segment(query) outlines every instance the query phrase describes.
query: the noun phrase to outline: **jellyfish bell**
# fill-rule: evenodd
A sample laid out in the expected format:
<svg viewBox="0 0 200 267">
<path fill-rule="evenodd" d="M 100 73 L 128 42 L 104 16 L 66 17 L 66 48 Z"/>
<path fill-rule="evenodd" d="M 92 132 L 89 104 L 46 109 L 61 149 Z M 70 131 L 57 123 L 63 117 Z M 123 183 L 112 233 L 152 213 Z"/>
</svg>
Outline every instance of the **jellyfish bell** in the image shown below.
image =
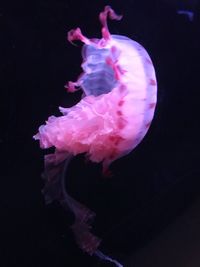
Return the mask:
<svg viewBox="0 0 200 267">
<path fill-rule="evenodd" d="M 82 51 L 83 59 L 82 67 L 84 71 L 76 82 L 68 82 L 67 88 L 70 93 L 80 89 L 84 90 L 84 97 L 78 104 L 70 108 L 59 108 L 64 115 L 60 117 L 50 117 L 46 125 L 42 126 L 35 138 L 40 140 L 41 146 L 46 148 L 54 145 L 58 150 L 62 150 L 74 155 L 81 153 L 86 153 L 90 160 L 96 162 L 103 162 L 103 170 L 106 171 L 110 163 L 133 150 L 138 145 L 145 135 L 151 123 L 156 105 L 156 100 L 157 90 L 155 72 L 151 59 L 145 49 L 138 43 L 124 36 L 118 35 L 112 35 L 109 33 L 106 20 L 108 15 L 112 19 L 121 19 L 121 16 L 117 16 L 111 8 L 107 6 L 100 14 L 100 20 L 102 24 L 102 39 L 89 39 L 82 34 L 80 28 L 68 32 L 68 41 L 81 40 L 84 44 Z"/>
<path fill-rule="evenodd" d="M 45 193 L 51 199 L 58 199 L 67 206 L 74 212 L 76 218 L 73 227 L 77 242 L 82 249 L 90 254 L 94 253 L 99 245 L 100 241 L 89 232 L 88 219 L 95 215 L 81 204 L 71 198 L 65 191 L 61 182 L 61 173 L 63 170 L 63 162 L 78 154 L 83 153 L 93 162 L 103 163 L 103 172 L 106 173 L 110 164 L 117 159 L 131 152 L 141 141 L 149 129 L 154 114 L 157 97 L 157 85 L 155 71 L 150 57 L 145 49 L 138 43 L 125 36 L 110 34 L 107 24 L 107 18 L 119 20 L 123 17 L 118 15 L 108 6 L 100 13 L 99 18 L 102 25 L 102 39 L 90 39 L 84 36 L 79 28 L 68 31 L 68 41 L 72 42 L 76 40 L 81 40 L 84 44 L 82 50 L 83 61 L 82 66 L 83 72 L 75 83 L 71 81 L 65 86 L 70 93 L 80 89 L 85 93 L 79 103 L 69 108 L 60 107 L 60 110 L 63 115 L 59 117 L 51 116 L 48 120 L 45 125 L 40 126 L 39 131 L 33 138 L 40 141 L 41 148 L 55 147 L 55 153 L 46 156 L 45 161 L 45 172 L 46 176 Z"/>
</svg>

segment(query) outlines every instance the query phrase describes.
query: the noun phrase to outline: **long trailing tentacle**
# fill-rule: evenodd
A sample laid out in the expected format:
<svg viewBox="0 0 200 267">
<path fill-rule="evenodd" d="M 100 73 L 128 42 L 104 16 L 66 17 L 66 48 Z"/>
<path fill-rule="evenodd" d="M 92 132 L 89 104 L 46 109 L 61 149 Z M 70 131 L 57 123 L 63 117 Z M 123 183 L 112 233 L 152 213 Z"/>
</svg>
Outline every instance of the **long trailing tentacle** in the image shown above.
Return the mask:
<svg viewBox="0 0 200 267">
<path fill-rule="evenodd" d="M 46 204 L 48 204 L 54 201 L 58 201 L 60 204 L 66 211 L 69 210 L 74 214 L 75 218 L 74 222 L 71 228 L 74 234 L 76 242 L 81 249 L 91 255 L 95 252 L 100 244 L 101 240 L 97 237 L 91 233 L 91 224 L 92 220 L 95 216 L 95 213 L 85 206 L 74 199 L 67 193 L 65 184 L 66 174 L 70 162 L 73 158 L 73 156 L 65 153 L 56 151 L 54 154 L 50 154 L 45 156 L 45 170 L 43 174 L 45 185 L 42 191 L 44 195 Z"/>
</svg>

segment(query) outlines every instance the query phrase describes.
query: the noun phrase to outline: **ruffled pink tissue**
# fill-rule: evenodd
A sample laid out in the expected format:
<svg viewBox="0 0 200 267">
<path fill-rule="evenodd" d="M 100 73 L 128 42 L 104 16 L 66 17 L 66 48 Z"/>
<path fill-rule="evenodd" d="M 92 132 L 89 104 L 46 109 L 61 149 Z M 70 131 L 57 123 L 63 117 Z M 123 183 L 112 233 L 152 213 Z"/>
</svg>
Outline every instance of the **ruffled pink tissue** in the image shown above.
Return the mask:
<svg viewBox="0 0 200 267">
<path fill-rule="evenodd" d="M 59 108 L 64 115 L 59 117 L 51 116 L 48 120 L 45 125 L 40 126 L 38 134 L 33 137 L 37 140 L 40 140 L 40 144 L 41 148 L 48 148 L 53 146 L 58 150 L 75 155 L 82 153 L 87 153 L 89 159 L 95 162 L 100 162 L 107 159 L 111 160 L 118 155 L 122 151 L 118 151 L 117 146 L 118 142 L 123 140 L 122 136 L 120 136 L 120 130 L 119 125 L 125 123 L 125 118 L 121 119 L 117 112 L 120 110 L 119 103 L 121 99 L 120 94 L 116 91 L 119 89 L 115 88 L 114 90 L 107 94 L 96 97 L 94 96 L 87 96 L 79 102 L 76 106 L 67 109 Z"/>
</svg>

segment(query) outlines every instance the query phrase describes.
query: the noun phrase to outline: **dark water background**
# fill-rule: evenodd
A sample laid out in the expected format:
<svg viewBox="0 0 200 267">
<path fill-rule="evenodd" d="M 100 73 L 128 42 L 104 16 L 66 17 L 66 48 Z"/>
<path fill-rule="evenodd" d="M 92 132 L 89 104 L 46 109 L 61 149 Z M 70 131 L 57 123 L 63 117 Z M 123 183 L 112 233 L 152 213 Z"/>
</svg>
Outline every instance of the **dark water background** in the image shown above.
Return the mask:
<svg viewBox="0 0 200 267">
<path fill-rule="evenodd" d="M 111 165 L 115 177 L 102 180 L 99 167 L 91 164 L 85 165 L 82 155 L 71 163 L 68 187 L 72 195 L 86 204 L 98 214 L 94 224 L 94 231 L 103 238 L 102 249 L 114 255 L 123 254 L 123 260 L 130 251 L 134 251 L 157 234 L 195 199 L 199 194 L 199 133 L 199 105 L 200 17 L 200 6 L 197 1 L 192 1 L 195 14 L 193 23 L 184 16 L 177 15 L 176 10 L 180 1 L 176 1 L 174 5 L 169 1 L 93 1 L 43 0 L 39 1 L 9 1 L 0 4 L 0 98 L 1 104 L 0 108 L 1 122 L 0 132 L 1 162 L 1 202 L 2 206 L 1 217 L 1 267 L 19 266 L 34 267 L 46 266 L 50 267 L 75 266 L 97 266 L 95 259 L 83 254 L 77 247 L 68 228 L 73 219 L 70 214 L 66 214 L 56 203 L 46 208 L 41 194 L 42 182 L 40 177 L 43 167 L 43 152 L 32 138 L 41 124 L 52 114 L 59 115 L 58 106 L 71 106 L 80 99 L 81 93 L 65 94 L 64 85 L 68 80 L 75 80 L 80 72 L 81 56 L 80 51 L 81 45 L 73 46 L 67 42 L 66 37 L 68 30 L 79 26 L 88 37 L 100 37 L 100 25 L 97 17 L 105 4 L 109 4 L 119 13 L 125 17 L 119 22 L 109 22 L 109 28 L 112 33 L 125 35 L 142 44 L 148 51 L 155 65 L 158 83 L 158 103 L 154 120 L 149 132 L 143 141 L 134 152 Z"/>
</svg>

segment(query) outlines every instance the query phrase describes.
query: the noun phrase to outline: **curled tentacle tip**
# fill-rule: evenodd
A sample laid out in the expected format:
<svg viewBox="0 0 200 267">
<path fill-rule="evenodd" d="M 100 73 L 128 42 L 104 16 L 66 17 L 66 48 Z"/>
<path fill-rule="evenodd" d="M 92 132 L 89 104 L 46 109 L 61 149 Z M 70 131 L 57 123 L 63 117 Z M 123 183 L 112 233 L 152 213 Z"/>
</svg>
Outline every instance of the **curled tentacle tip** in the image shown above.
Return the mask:
<svg viewBox="0 0 200 267">
<path fill-rule="evenodd" d="M 116 13 L 112 8 L 112 7 L 108 5 L 106 6 L 105 6 L 104 10 L 105 11 L 103 12 L 108 14 L 110 19 L 115 20 L 121 20 L 123 16 L 124 15 L 120 15 L 116 14 Z"/>
<path fill-rule="evenodd" d="M 80 41 L 86 44 L 90 44 L 90 40 L 82 34 L 81 29 L 79 28 L 75 28 L 77 29 L 73 29 L 68 32 L 67 37 L 67 38 L 70 43 L 75 44 L 71 41 L 77 40 L 81 40 Z"/>
<path fill-rule="evenodd" d="M 68 31 L 67 36 L 67 40 L 73 45 L 78 46 L 72 41 L 76 40 L 79 40 L 80 38 L 80 32 L 81 34 L 80 28 L 75 28 L 77 29 L 70 29 L 72 30 Z"/>
<path fill-rule="evenodd" d="M 67 92 L 72 93 L 76 91 L 77 91 L 76 84 L 73 82 L 69 81 L 64 87 L 67 91 Z"/>
</svg>

